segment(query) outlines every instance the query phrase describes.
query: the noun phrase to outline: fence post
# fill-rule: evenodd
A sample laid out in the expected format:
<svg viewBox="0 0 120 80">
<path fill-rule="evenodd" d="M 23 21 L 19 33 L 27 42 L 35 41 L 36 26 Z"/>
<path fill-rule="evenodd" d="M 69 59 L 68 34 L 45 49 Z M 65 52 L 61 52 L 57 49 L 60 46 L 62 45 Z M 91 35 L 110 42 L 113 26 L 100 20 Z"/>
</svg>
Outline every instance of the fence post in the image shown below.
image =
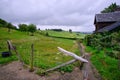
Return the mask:
<svg viewBox="0 0 120 80">
<path fill-rule="evenodd" d="M 8 40 L 7 39 L 8 48 L 11 53 L 11 50 L 14 50 L 17 56 L 19 61 L 23 63 L 23 61 L 20 55 L 17 51 L 16 46 L 13 46 L 11 42 Z"/>
<path fill-rule="evenodd" d="M 11 54 L 11 51 L 10 46 L 8 41 L 7 40 L 8 48 L 8 49 Z"/>
<path fill-rule="evenodd" d="M 28 71 L 33 72 L 34 70 L 33 66 L 33 62 L 34 58 L 33 60 L 34 54 L 33 56 L 34 49 L 34 45 L 32 43 L 31 47 L 31 51 L 30 60 L 30 70 Z"/>
</svg>

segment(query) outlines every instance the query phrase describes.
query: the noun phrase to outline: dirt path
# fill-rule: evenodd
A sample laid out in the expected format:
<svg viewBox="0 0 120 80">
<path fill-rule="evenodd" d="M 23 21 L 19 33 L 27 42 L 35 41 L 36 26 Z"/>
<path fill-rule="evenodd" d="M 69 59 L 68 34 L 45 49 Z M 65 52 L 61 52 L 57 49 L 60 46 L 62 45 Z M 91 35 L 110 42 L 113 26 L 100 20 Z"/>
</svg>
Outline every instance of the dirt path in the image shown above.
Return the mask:
<svg viewBox="0 0 120 80">
<path fill-rule="evenodd" d="M 86 63 L 83 68 L 83 72 L 85 70 L 88 74 L 87 73 L 88 79 L 89 80 L 102 80 L 101 76 L 100 75 L 96 69 L 92 64 L 90 60 L 90 54 L 86 54 L 86 58 L 89 62 L 90 63 Z"/>
<path fill-rule="evenodd" d="M 0 66 L 0 80 L 83 80 L 80 78 L 82 78 L 81 74 L 82 75 L 80 70 L 77 68 L 74 69 L 73 72 L 69 73 L 62 74 L 59 72 L 55 71 L 52 73 L 50 73 L 46 76 L 39 76 L 33 72 L 31 72 L 33 73 L 29 72 L 29 70 L 22 67 L 20 63 L 21 62 L 15 61 L 13 62 L 3 66 Z"/>
<path fill-rule="evenodd" d="M 20 62 L 16 61 L 13 62 L 8 64 L 0 67 L 0 80 L 38 80 L 40 77 L 39 76 L 34 74 L 35 73 L 31 73 L 27 70 L 29 69 L 25 69 L 21 66 Z"/>
<path fill-rule="evenodd" d="M 51 73 L 47 74 L 49 75 L 44 76 L 40 76 L 36 74 L 33 72 L 28 72 L 30 71 L 26 68 L 22 68 L 24 67 L 19 63 L 21 62 L 15 61 L 6 65 L 0 66 L 0 80 L 83 80 L 82 77 L 83 79 L 82 75 L 82 71 L 80 71 L 80 69 L 76 67 L 77 68 L 74 68 L 73 72 L 69 73 L 66 73 L 62 74 L 59 72 L 55 71 Z M 87 79 L 90 80 L 101 80 L 94 68 L 95 67 L 87 66 L 87 71 L 88 71 L 91 79 Z M 91 65 L 91 64 L 92 63 L 88 64 Z M 93 75 L 94 74 L 96 75 Z"/>
<path fill-rule="evenodd" d="M 81 43 L 79 42 L 77 43 L 80 51 L 81 55 L 84 55 L 84 58 L 88 60 L 88 63 L 84 63 L 82 67 L 82 73 L 85 80 L 102 80 L 101 76 L 100 75 L 96 69 L 92 64 L 90 60 L 91 54 L 90 53 L 86 53 L 85 50 L 86 47 Z"/>
</svg>

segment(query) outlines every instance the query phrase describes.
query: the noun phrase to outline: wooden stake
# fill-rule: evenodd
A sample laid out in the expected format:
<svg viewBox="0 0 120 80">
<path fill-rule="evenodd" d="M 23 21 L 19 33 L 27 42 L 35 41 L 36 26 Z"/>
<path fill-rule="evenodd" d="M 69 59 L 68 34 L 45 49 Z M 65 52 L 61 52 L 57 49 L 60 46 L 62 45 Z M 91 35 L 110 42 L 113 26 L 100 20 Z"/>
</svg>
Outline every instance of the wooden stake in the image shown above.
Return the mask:
<svg viewBox="0 0 120 80">
<path fill-rule="evenodd" d="M 20 55 L 17 51 L 16 47 L 12 45 L 12 43 L 8 40 L 7 39 L 8 48 L 11 53 L 11 50 L 14 50 L 17 56 L 19 61 L 22 62 L 22 66 L 24 63 Z"/>
<path fill-rule="evenodd" d="M 28 71 L 33 72 L 34 71 L 33 64 L 33 62 L 34 58 L 33 60 L 34 54 L 33 56 L 34 48 L 33 43 L 31 46 L 32 52 L 31 50 L 31 54 L 30 58 L 31 56 L 30 65 L 30 70 Z"/>
</svg>

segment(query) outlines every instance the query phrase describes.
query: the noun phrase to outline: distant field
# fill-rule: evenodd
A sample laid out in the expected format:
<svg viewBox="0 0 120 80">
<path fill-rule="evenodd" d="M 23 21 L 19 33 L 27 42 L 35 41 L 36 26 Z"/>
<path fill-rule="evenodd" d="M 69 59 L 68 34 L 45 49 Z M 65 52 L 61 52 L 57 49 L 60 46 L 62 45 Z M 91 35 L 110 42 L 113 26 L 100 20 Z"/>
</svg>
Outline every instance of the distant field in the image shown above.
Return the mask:
<svg viewBox="0 0 120 80">
<path fill-rule="evenodd" d="M 46 32 L 50 35 L 49 36 L 61 37 L 66 38 L 80 38 L 80 39 L 85 37 L 87 35 L 85 34 L 73 32 L 71 33 L 67 31 L 62 31 L 58 32 L 58 31 L 47 30 L 45 31 L 38 31 L 41 32 L 45 34 Z"/>
<path fill-rule="evenodd" d="M 36 33 L 35 32 L 34 36 L 30 36 L 29 33 L 25 32 L 21 32 L 19 31 L 13 30 L 9 33 L 8 34 L 7 29 L 3 28 L 0 28 L 0 52 L 7 51 L 8 51 L 7 46 L 7 45 L 6 41 L 9 40 L 17 47 L 17 51 L 19 52 L 22 57 L 22 58 L 26 64 L 29 64 L 30 59 L 31 47 L 32 42 L 34 45 L 34 65 L 41 68 L 46 69 L 48 69 L 49 68 L 57 65 L 67 61 L 71 59 L 72 59 L 72 57 L 66 56 L 58 51 L 57 48 L 59 46 L 65 49 L 76 53 L 77 54 L 79 54 L 79 49 L 78 51 L 77 45 L 75 41 L 75 40 L 64 39 L 60 38 L 55 38 L 49 37 Z M 49 35 L 55 36 L 66 37 L 71 38 L 76 37 L 76 33 L 62 32 L 48 31 Z M 10 61 L 15 60 L 17 59 L 15 55 L 12 56 L 8 58 L 2 58 L 0 54 L 0 64 L 2 64 Z M 79 35 L 81 34 L 77 35 L 77 37 L 84 37 L 84 35 Z M 14 51 L 13 54 L 15 54 Z"/>
</svg>

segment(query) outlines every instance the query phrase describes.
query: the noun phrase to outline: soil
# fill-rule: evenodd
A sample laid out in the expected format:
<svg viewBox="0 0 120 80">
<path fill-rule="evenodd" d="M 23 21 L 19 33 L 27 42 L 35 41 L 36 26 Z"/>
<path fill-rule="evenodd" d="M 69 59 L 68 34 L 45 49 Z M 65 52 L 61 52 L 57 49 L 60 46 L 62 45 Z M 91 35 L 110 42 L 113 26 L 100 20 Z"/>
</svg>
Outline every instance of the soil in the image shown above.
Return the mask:
<svg viewBox="0 0 120 80">
<path fill-rule="evenodd" d="M 23 67 L 20 62 L 16 61 L 14 61 L 10 63 L 5 65 L 0 65 L 0 80 L 82 80 L 82 74 L 79 68 L 75 67 L 77 68 L 74 68 L 73 72 L 69 73 L 62 73 L 55 71 L 51 73 L 47 74 L 49 75 L 44 76 L 40 76 L 36 74 L 34 73 L 36 72 L 29 72 L 29 69 Z"/>
</svg>

